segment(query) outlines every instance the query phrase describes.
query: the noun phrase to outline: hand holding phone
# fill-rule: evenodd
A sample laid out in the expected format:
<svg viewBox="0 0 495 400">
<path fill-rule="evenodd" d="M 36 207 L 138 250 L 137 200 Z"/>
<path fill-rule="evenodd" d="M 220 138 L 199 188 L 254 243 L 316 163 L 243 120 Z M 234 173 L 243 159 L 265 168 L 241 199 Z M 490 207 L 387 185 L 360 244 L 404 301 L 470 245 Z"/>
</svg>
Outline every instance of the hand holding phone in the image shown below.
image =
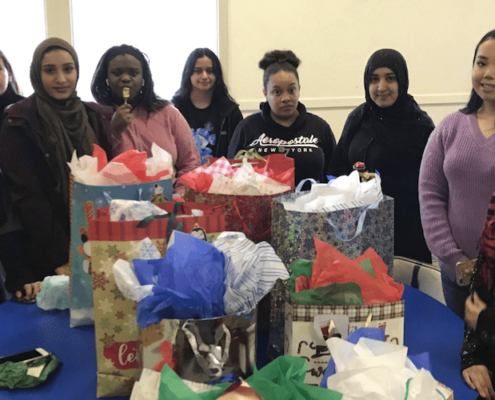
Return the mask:
<svg viewBox="0 0 495 400">
<path fill-rule="evenodd" d="M 476 263 L 477 259 L 468 260 L 462 261 L 456 263 L 456 283 L 460 286 L 467 286 L 470 282 L 472 276 L 474 272 L 474 267 Z"/>
</svg>

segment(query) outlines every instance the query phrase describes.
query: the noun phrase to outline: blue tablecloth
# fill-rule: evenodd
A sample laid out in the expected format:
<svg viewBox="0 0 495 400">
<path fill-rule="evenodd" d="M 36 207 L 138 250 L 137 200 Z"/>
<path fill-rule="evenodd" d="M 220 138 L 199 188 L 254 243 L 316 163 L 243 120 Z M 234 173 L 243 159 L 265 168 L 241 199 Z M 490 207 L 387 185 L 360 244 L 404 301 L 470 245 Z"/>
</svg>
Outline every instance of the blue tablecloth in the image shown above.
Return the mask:
<svg viewBox="0 0 495 400">
<path fill-rule="evenodd" d="M 96 399 L 96 364 L 94 327 L 69 328 L 69 311 L 43 311 L 33 304 L 27 305 L 10 301 L 0 305 L 0 355 L 8 355 L 40 347 L 53 352 L 61 359 L 62 365 L 44 385 L 37 388 L 10 391 L 5 389 L 0 389 L 0 399 L 59 400 L 87 400 Z M 405 304 L 405 345 L 409 347 L 409 354 L 415 354 L 430 351 L 433 377 L 453 389 L 455 400 L 475 400 L 478 394 L 471 390 L 463 381 L 459 368 L 460 360 L 459 351 L 463 337 L 463 321 L 443 305 L 432 298 L 416 290 L 406 286 L 404 294 Z M 266 338 L 259 338 L 258 361 L 266 359 Z M 128 399 L 128 397 L 115 397 L 112 399 Z"/>
</svg>

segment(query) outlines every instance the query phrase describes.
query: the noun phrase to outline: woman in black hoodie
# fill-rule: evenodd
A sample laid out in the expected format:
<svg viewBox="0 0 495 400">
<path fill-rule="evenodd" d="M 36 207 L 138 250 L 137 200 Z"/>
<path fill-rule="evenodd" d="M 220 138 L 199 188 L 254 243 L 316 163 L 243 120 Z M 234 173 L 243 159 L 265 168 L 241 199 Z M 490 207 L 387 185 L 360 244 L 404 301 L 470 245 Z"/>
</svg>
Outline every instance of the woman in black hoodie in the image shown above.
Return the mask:
<svg viewBox="0 0 495 400">
<path fill-rule="evenodd" d="M 307 112 L 305 106 L 299 102 L 300 86 L 297 68 L 300 61 L 292 51 L 282 51 L 276 50 L 267 53 L 259 63 L 259 67 L 264 70 L 263 83 L 263 91 L 266 101 L 260 105 L 261 111 L 246 118 L 238 126 L 233 137 L 229 148 L 228 157 L 232 158 L 240 149 L 256 149 L 262 156 L 279 153 L 284 153 L 295 160 L 295 181 L 296 185 L 305 178 L 312 178 L 320 182 L 325 182 L 333 152 L 336 145 L 335 138 L 329 125 L 322 119 L 317 116 Z"/>
</svg>

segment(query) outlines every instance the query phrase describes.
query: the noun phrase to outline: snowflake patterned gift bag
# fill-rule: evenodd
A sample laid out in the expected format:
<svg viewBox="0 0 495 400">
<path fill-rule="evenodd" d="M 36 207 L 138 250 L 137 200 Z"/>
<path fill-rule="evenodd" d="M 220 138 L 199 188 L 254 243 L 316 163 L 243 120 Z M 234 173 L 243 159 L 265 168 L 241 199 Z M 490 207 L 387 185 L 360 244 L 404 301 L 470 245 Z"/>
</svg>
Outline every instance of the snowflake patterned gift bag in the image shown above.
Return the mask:
<svg viewBox="0 0 495 400">
<path fill-rule="evenodd" d="M 108 209 L 98 210 L 98 217 L 89 223 L 89 240 L 91 244 L 92 278 L 97 364 L 97 397 L 121 396 L 130 395 L 134 381 L 138 380 L 142 365 L 139 354 L 140 336 L 136 319 L 136 302 L 125 298 L 116 286 L 112 268 L 114 263 L 119 259 L 130 261 L 137 258 L 146 259 L 154 259 L 162 257 L 166 251 L 166 240 L 167 232 L 170 228 L 169 219 L 154 219 L 147 225 L 137 229 L 137 221 L 111 222 L 109 216 Z M 203 233 L 205 238 L 212 240 L 217 236 L 212 235 L 202 227 L 208 227 L 219 232 L 225 230 L 225 220 L 223 215 L 214 214 L 215 207 L 201 204 L 180 203 L 182 209 L 173 224 L 176 228 L 180 223 L 184 232 L 194 234 Z M 187 212 L 203 207 L 204 216 L 189 216 Z M 173 211 L 174 203 L 166 203 L 158 205 L 169 212 Z M 180 213 L 187 214 L 182 217 Z"/>
</svg>

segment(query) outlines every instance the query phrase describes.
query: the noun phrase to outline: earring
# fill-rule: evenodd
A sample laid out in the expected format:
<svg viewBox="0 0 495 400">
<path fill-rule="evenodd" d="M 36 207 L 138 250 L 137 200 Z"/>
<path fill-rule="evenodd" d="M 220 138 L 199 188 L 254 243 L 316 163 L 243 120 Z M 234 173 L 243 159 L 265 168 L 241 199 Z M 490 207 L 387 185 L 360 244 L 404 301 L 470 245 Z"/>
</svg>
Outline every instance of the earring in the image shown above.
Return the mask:
<svg viewBox="0 0 495 400">
<path fill-rule="evenodd" d="M 145 85 L 145 81 L 143 78 L 142 83 L 143 88 Z"/>
<path fill-rule="evenodd" d="M 108 77 L 105 81 L 107 86 L 109 86 L 109 84 Z"/>
</svg>

